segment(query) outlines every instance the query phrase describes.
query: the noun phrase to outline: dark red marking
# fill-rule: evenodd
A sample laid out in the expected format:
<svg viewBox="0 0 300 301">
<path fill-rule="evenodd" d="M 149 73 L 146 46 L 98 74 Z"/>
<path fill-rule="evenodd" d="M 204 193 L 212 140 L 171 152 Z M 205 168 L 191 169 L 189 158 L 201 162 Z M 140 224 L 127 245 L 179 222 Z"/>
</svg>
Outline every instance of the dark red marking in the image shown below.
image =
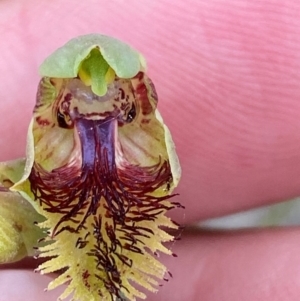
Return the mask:
<svg viewBox="0 0 300 301">
<path fill-rule="evenodd" d="M 89 272 L 87 271 L 89 270 L 85 270 L 82 274 L 83 281 L 84 283 L 87 288 L 90 288 L 90 284 L 88 283 L 88 279 L 90 276 Z"/>
<path fill-rule="evenodd" d="M 148 92 L 146 86 L 144 82 L 140 82 L 142 83 L 139 83 L 135 90 L 135 93 L 140 105 L 141 111 L 141 112 L 143 115 L 147 115 L 153 112 L 153 108 L 149 100 L 148 96 Z"/>
<path fill-rule="evenodd" d="M 42 119 L 42 118 L 43 117 L 40 116 L 36 117 L 36 122 L 41 126 L 47 126 L 51 123 L 46 119 Z"/>
<path fill-rule="evenodd" d="M 149 124 L 151 120 L 152 119 L 149 119 L 143 118 L 141 121 L 142 124 Z"/>
<path fill-rule="evenodd" d="M 148 79 L 146 79 L 144 78 L 144 74 L 143 72 L 139 72 L 135 77 L 136 78 L 140 81 L 134 91 L 134 93 L 136 96 L 137 100 L 140 105 L 141 109 L 141 113 L 144 115 L 147 115 L 153 112 L 153 108 L 149 100 L 149 96 L 148 94 L 149 92 L 152 93 L 152 90 L 150 85 L 149 84 L 150 91 L 148 91 L 145 81 L 148 83 Z"/>
</svg>

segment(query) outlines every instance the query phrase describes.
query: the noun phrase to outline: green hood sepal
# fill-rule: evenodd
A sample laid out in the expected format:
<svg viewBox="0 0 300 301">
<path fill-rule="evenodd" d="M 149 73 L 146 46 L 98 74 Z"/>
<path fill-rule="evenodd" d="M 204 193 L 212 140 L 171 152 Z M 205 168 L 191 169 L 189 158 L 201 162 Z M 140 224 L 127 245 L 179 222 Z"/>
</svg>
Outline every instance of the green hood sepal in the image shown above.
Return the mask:
<svg viewBox="0 0 300 301">
<path fill-rule="evenodd" d="M 105 75 L 104 70 L 108 70 L 108 66 L 110 66 L 119 78 L 133 78 L 139 71 L 143 71 L 146 67 L 146 62 L 142 55 L 128 45 L 114 38 L 97 34 L 91 34 L 89 35 L 80 36 L 71 40 L 62 47 L 58 49 L 43 62 L 39 70 L 41 76 L 57 78 L 74 78 L 78 76 L 81 66 L 89 56 L 91 56 L 90 63 L 88 67 L 90 75 L 92 76 L 92 88 L 93 92 L 101 96 L 106 93 L 106 87 L 104 87 L 102 79 L 103 79 Z M 92 51 L 95 49 L 99 49 L 98 53 Z M 100 82 L 101 87 L 94 82 Z M 101 68 L 93 68 L 96 66 Z"/>
</svg>

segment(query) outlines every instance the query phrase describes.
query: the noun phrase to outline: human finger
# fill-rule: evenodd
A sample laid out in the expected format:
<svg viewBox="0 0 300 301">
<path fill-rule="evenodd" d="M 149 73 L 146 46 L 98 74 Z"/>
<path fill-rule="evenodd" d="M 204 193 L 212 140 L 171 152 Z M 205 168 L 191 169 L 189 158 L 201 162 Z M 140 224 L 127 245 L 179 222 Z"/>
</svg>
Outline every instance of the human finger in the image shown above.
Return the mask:
<svg viewBox="0 0 300 301">
<path fill-rule="evenodd" d="M 177 254 L 178 258 L 164 257 L 162 259 L 172 273 L 172 278 L 165 282 L 157 294 L 148 293 L 147 301 L 164 301 L 168 300 L 179 301 L 185 300 L 194 301 L 202 300 L 209 301 L 229 300 L 234 301 L 277 301 L 284 300 L 295 301 L 299 299 L 300 289 L 300 278 L 299 267 L 300 263 L 299 250 L 299 244 L 300 234 L 299 229 L 268 229 L 252 231 L 228 232 L 221 233 L 195 232 L 186 233 L 181 242 L 174 245 L 172 250 Z M 41 276 L 28 270 L 6 271 L 0 270 L 0 289 L 4 300 L 10 300 L 19 301 L 24 300 L 24 296 L 30 296 L 30 300 L 54 300 L 59 296 L 62 288 L 44 293 L 43 289 L 51 279 L 46 276 Z M 18 283 L 18 290 L 15 289 L 14 283 Z"/>
<path fill-rule="evenodd" d="M 99 2 L 89 1 L 75 5 L 70 1 L 35 2 L 15 1 L 8 6 L 8 1 L 1 2 L 1 68 L 2 72 L 0 84 L 1 98 L 5 100 L 0 105 L 1 114 L 6 117 L 0 120 L 1 156 L 5 159 L 24 154 L 26 130 L 34 103 L 36 85 L 38 81 L 37 67 L 45 56 L 69 39 L 79 34 L 98 31 L 124 39 L 142 51 L 148 59 L 149 73 L 156 85 L 160 100 L 159 107 L 172 131 L 183 167 L 183 176 L 179 189 L 181 202 L 187 207 L 185 216 L 178 210 L 177 220 L 186 223 L 296 196 L 300 193 L 300 155 L 298 151 L 300 144 L 299 103 L 298 99 L 299 91 L 298 79 L 299 75 L 299 4 L 296 0 L 265 2 L 259 3 L 247 0 L 240 1 L 230 0 L 224 6 L 224 1 L 172 1 L 172 5 L 167 1 L 132 1 L 130 5 L 122 4 L 118 1 L 105 1 L 105 5 L 99 6 Z"/>
</svg>

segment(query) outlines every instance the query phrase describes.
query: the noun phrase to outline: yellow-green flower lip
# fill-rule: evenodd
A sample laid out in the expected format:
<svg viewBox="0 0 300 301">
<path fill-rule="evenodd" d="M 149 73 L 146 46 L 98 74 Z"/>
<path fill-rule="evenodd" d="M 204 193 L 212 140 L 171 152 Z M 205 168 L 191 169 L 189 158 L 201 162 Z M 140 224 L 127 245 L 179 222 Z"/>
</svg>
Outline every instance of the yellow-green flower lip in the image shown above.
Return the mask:
<svg viewBox="0 0 300 301">
<path fill-rule="evenodd" d="M 73 78 L 77 76 L 81 63 L 90 53 L 92 49 L 99 48 L 104 59 L 115 72 L 118 77 L 123 78 L 132 78 L 140 71 L 145 70 L 145 61 L 142 55 L 137 51 L 125 43 L 112 37 L 98 34 L 89 34 L 80 36 L 71 40 L 57 50 L 44 60 L 39 69 L 40 76 L 59 78 Z"/>
</svg>

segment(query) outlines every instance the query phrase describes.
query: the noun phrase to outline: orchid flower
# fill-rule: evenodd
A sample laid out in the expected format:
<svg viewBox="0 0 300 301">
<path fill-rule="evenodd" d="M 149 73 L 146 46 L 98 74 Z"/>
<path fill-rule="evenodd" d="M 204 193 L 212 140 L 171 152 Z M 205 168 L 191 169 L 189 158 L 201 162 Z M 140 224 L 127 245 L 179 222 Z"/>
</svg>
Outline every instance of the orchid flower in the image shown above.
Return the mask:
<svg viewBox="0 0 300 301">
<path fill-rule="evenodd" d="M 41 80 L 39 84 L 33 117 L 29 127 L 26 162 L 19 160 L 15 168 L 17 176 L 9 180 L 10 185 L 2 185 L 1 210 L 5 204 L 6 194 L 12 194 L 16 201 L 29 207 L 31 217 L 20 216 L 20 220 L 37 221 L 37 227 L 27 236 L 31 239 L 27 246 L 38 245 L 38 256 L 47 260 L 37 268 L 42 274 L 56 272 L 60 275 L 50 283 L 48 290 L 64 284 L 66 288 L 60 299 L 71 296 L 72 300 L 88 301 L 99 300 L 129 301 L 147 297 L 137 287 L 143 287 L 154 292 L 168 270 L 157 258 L 159 252 L 173 254 L 163 243 L 174 240 L 173 235 L 167 233 L 166 229 L 178 229 L 178 225 L 165 215 L 168 211 L 182 206 L 173 200 L 172 192 L 179 182 L 181 170 L 170 133 L 157 109 L 157 97 L 154 86 L 145 73 L 146 65 L 143 56 L 123 42 L 103 35 L 93 34 L 75 38 L 49 56 L 40 67 Z M 42 240 L 40 245 L 31 238 Z M 25 252 L 19 252 L 18 259 Z"/>
</svg>

